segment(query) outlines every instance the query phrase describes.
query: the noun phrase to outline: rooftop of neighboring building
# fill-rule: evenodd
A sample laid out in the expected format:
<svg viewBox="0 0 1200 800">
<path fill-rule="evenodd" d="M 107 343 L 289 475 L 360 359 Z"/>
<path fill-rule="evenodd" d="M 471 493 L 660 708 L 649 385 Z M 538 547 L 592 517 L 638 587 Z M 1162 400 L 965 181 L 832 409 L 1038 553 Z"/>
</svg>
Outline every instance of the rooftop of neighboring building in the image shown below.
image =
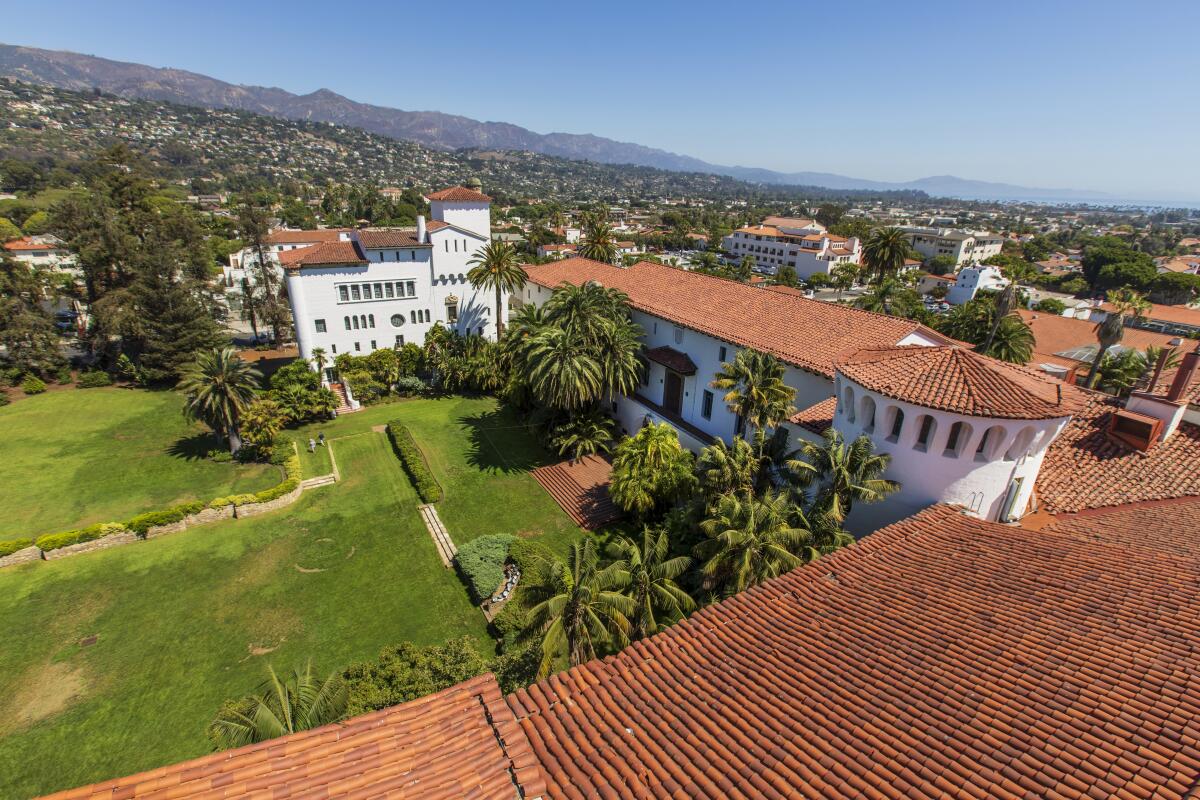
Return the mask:
<svg viewBox="0 0 1200 800">
<path fill-rule="evenodd" d="M 57 243 L 46 238 L 29 236 L 24 236 L 19 238 L 7 241 L 3 245 L 5 249 L 14 252 L 47 252 L 61 249 L 65 249 L 63 245 Z"/>
<path fill-rule="evenodd" d="M 281 265 L 286 269 L 298 269 L 305 266 L 353 265 L 364 265 L 370 262 L 356 242 L 347 239 L 317 244 L 278 254 Z"/>
<path fill-rule="evenodd" d="M 981 418 L 1042 420 L 1066 417 L 1082 408 L 1087 402 L 1081 391 L 1041 372 L 990 358 L 963 347 L 911 347 L 862 348 L 835 359 L 835 367 L 839 373 L 862 387 L 891 398 L 926 408 Z"/>
<path fill-rule="evenodd" d="M 270 232 L 263 240 L 265 244 L 272 245 L 295 244 L 313 244 L 337 241 L 350 232 L 350 228 L 325 228 L 305 230 L 281 229 Z"/>
<path fill-rule="evenodd" d="M 1155 320 L 1170 323 L 1175 323 L 1200 328 L 1200 308 L 1195 308 L 1185 305 L 1175 305 L 1151 304 L 1150 310 L 1144 315 L 1144 319 Z M 1105 311 L 1113 311 L 1113 306 L 1106 302 L 1101 304 L 1100 308 Z"/>
<path fill-rule="evenodd" d="M 952 343 L 948 338 L 913 321 L 777 292 L 764 291 L 750 285 L 645 261 L 626 268 L 581 258 L 570 258 L 542 265 L 524 265 L 531 282 L 550 289 L 567 282 L 577 285 L 590 281 L 625 292 L 634 308 L 738 346 L 752 347 L 775 355 L 786 363 L 832 378 L 834 357 L 846 351 L 864 347 L 894 346 L 914 334 L 929 342 Z"/>
<path fill-rule="evenodd" d="M 774 226 L 795 229 L 815 228 L 823 231 L 825 227 L 811 218 L 798 218 L 772 215 L 767 217 L 763 220 L 763 224 L 770 226 Z"/>
<path fill-rule="evenodd" d="M 425 195 L 426 199 L 430 201 L 457 202 L 471 202 L 490 203 L 492 198 L 478 191 L 462 186 L 455 186 Z"/>
<path fill-rule="evenodd" d="M 811 406 L 796 412 L 788 421 L 793 424 L 803 428 L 813 433 L 820 434 L 832 426 L 837 407 L 837 398 L 832 396 Z"/>
</svg>

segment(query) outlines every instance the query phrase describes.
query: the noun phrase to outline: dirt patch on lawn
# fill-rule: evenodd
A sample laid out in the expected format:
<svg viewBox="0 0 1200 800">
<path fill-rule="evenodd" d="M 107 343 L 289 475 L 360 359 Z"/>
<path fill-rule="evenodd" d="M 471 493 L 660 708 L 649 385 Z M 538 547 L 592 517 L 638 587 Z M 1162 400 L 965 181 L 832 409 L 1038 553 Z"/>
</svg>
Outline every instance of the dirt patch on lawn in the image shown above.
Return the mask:
<svg viewBox="0 0 1200 800">
<path fill-rule="evenodd" d="M 539 529 L 535 530 L 521 530 L 516 532 L 516 537 L 524 539 L 533 539 L 542 536 L 544 532 Z"/>
<path fill-rule="evenodd" d="M 42 664 L 30 669 L 15 685 L 20 687 L 9 699 L 0 715 L 0 736 L 42 721 L 61 713 L 83 697 L 87 688 L 87 682 L 83 670 L 64 662 Z"/>
</svg>

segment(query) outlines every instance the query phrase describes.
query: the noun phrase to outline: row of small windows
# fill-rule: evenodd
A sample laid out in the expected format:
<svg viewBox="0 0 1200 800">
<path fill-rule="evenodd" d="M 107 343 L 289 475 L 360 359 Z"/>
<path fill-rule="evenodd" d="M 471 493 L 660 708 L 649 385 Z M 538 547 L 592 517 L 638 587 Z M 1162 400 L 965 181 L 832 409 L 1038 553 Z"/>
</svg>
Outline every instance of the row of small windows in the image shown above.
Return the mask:
<svg viewBox="0 0 1200 800">
<path fill-rule="evenodd" d="M 462 246 L 462 252 L 469 252 L 469 240 L 465 239 L 446 239 L 444 242 L 444 248 L 446 252 L 451 252 L 451 242 L 453 242 L 453 252 L 459 252 L 459 243 L 461 240 Z"/>
<path fill-rule="evenodd" d="M 362 315 L 348 316 L 344 317 L 344 322 L 345 330 L 375 328 L 375 319 L 373 314 L 368 315 Z"/>
<path fill-rule="evenodd" d="M 390 260 L 397 261 L 402 261 L 401 252 L 407 252 L 407 258 L 402 260 L 415 261 L 416 259 L 416 250 L 409 250 L 407 251 L 393 251 L 394 257 Z M 388 261 L 388 251 L 381 251 L 379 254 L 379 261 L 384 262 Z"/>
<path fill-rule="evenodd" d="M 351 302 L 378 299 L 410 298 L 416 296 L 415 281 L 381 282 L 357 284 L 342 284 L 337 286 L 339 302 Z"/>
<path fill-rule="evenodd" d="M 344 316 L 344 330 L 372 329 L 376 327 L 374 314 Z M 410 313 L 412 323 L 428 323 L 431 319 L 431 312 L 427 309 L 418 309 Z M 405 317 L 400 314 L 394 314 L 389 318 L 393 327 L 402 327 L 405 323 Z M 327 333 L 326 319 L 314 319 L 314 325 L 317 333 Z"/>
</svg>

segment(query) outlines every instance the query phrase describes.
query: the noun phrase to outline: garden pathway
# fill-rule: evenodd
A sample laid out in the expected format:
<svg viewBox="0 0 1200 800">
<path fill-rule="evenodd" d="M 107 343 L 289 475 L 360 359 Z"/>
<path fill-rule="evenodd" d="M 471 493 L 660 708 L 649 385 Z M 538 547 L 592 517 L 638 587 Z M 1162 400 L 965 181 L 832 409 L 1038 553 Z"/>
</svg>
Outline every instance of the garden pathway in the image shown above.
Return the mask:
<svg viewBox="0 0 1200 800">
<path fill-rule="evenodd" d="M 445 567 L 450 568 L 454 557 L 457 552 L 457 548 L 451 539 L 434 506 L 429 504 L 423 504 L 418 506 L 420 514 L 433 540 Z"/>
</svg>

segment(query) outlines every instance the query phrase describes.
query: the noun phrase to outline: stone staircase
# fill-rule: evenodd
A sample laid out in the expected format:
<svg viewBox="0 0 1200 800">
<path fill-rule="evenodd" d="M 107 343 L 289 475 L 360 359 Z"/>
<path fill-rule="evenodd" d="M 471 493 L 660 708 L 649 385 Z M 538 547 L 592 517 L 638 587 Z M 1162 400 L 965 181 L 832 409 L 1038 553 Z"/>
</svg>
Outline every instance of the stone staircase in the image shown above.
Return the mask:
<svg viewBox="0 0 1200 800">
<path fill-rule="evenodd" d="M 588 456 L 577 461 L 566 461 L 533 470 L 533 476 L 575 522 L 585 529 L 594 530 L 621 517 L 623 512 L 612 500 L 608 491 L 611 472 L 611 463 L 600 456 Z"/>
<path fill-rule="evenodd" d="M 350 405 L 345 388 L 342 383 L 330 383 L 329 388 L 334 393 L 338 403 L 336 410 L 337 415 L 352 413 L 357 410 Z"/>
<path fill-rule="evenodd" d="M 457 548 L 452 541 L 448 532 L 437 513 L 436 508 L 432 505 L 425 504 L 418 506 L 419 512 L 433 540 L 445 567 L 450 568 L 457 552 Z"/>
</svg>

